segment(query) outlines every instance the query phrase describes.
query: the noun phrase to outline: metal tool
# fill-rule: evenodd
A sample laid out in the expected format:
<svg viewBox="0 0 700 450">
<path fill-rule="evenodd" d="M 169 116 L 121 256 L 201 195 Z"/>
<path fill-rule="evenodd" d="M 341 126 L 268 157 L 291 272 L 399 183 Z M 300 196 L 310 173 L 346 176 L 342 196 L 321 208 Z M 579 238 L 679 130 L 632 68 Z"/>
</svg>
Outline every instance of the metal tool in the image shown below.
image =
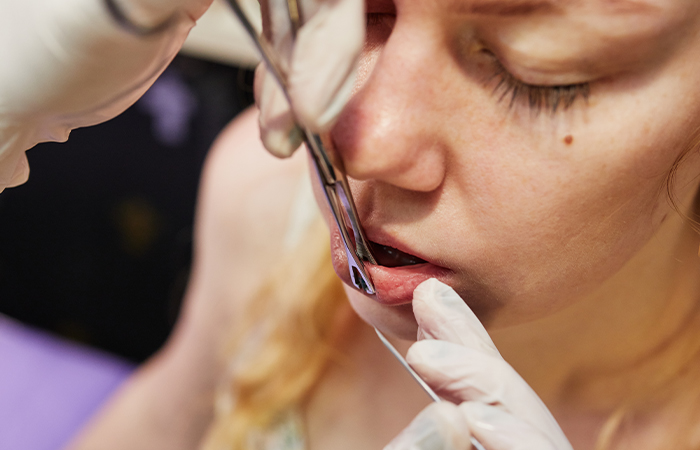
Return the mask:
<svg viewBox="0 0 700 450">
<path fill-rule="evenodd" d="M 367 240 L 361 227 L 357 212 L 345 174 L 333 165 L 319 135 L 313 133 L 308 128 L 302 127 L 306 144 L 313 161 L 320 180 L 329 206 L 340 232 L 347 256 L 351 281 L 356 288 L 369 295 L 374 295 L 376 292 L 370 276 L 365 267 L 365 263 L 376 264 Z M 280 67 L 277 56 L 267 41 L 259 35 L 236 0 L 227 0 L 229 4 L 258 49 L 264 62 L 279 84 L 288 101 L 290 100 L 287 88 L 287 77 Z M 290 6 L 290 18 L 294 30 L 298 29 L 300 23 L 299 10 L 296 6 L 296 2 L 292 1 L 293 7 Z"/>
<path fill-rule="evenodd" d="M 375 331 L 381 341 L 392 354 L 431 398 L 435 402 L 439 402 L 443 401 L 430 387 L 410 366 L 405 359 L 383 334 L 382 332 L 375 328 Z M 473 447 L 477 450 L 486 450 L 473 436 L 470 439 Z"/>
<path fill-rule="evenodd" d="M 382 332 L 375 328 L 375 331 L 381 341 L 385 346 L 400 363 L 423 389 L 434 402 L 441 402 L 442 400 L 418 374 L 412 369 L 405 359 L 383 334 Z"/>
</svg>

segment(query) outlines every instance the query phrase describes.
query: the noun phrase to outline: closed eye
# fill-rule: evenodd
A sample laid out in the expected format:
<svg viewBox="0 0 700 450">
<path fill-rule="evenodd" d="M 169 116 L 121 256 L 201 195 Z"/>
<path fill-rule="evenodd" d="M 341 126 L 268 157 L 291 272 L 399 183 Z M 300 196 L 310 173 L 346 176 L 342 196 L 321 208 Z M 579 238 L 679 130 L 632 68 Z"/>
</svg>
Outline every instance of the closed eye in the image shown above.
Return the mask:
<svg viewBox="0 0 700 450">
<path fill-rule="evenodd" d="M 510 73 L 497 59 L 493 56 L 494 72 L 489 79 L 489 84 L 494 84 L 493 94 L 497 96 L 499 101 L 508 101 L 510 109 L 521 102 L 537 113 L 543 110 L 548 110 L 552 113 L 570 108 L 579 98 L 587 102 L 590 92 L 590 82 L 561 85 L 537 85 L 525 83 Z"/>
</svg>

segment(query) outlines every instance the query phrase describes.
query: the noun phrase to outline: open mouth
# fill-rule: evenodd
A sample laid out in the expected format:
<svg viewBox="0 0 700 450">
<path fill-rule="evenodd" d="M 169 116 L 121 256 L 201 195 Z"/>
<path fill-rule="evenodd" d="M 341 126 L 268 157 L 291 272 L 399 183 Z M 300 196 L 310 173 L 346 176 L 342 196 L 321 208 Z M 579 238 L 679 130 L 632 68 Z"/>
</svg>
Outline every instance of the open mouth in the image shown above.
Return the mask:
<svg viewBox="0 0 700 450">
<path fill-rule="evenodd" d="M 450 281 L 453 276 L 453 271 L 391 246 L 367 239 L 367 244 L 377 263 L 364 266 L 374 285 L 376 295 L 368 296 L 375 302 L 389 306 L 400 306 L 405 307 L 408 315 L 413 317 L 411 306 L 414 291 L 419 284 L 430 278 L 436 278 L 446 283 Z M 353 267 L 348 258 L 347 248 L 343 244 L 340 230 L 336 228 L 332 233 L 331 244 L 334 268 L 347 285 L 357 288 L 362 284 L 353 273 Z M 349 230 L 349 234 L 351 249 L 355 246 L 353 233 Z M 392 236 L 387 236 L 385 243 L 392 243 Z M 375 231 L 375 235 L 381 235 L 381 231 Z M 395 245 L 401 245 L 398 241 Z"/>
<path fill-rule="evenodd" d="M 427 261 L 392 247 L 369 241 L 372 253 L 376 260 L 378 265 L 388 267 L 396 267 L 414 265 L 427 263 Z"/>
</svg>

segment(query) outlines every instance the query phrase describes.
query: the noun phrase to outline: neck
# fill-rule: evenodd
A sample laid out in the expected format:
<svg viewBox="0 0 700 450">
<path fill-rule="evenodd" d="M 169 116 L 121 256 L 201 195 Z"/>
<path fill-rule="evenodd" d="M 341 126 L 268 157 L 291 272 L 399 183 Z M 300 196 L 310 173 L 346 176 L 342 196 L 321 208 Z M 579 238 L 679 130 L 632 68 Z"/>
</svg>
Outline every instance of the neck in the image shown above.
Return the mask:
<svg viewBox="0 0 700 450">
<path fill-rule="evenodd" d="M 580 411 L 605 416 L 621 403 L 633 397 L 660 377 L 659 364 L 663 367 L 663 374 L 670 376 L 687 361 L 672 351 L 676 342 L 683 339 L 690 320 L 699 314 L 697 296 L 700 291 L 700 277 L 697 269 L 700 262 L 697 252 L 700 239 L 681 217 L 670 213 L 654 237 L 617 273 L 596 290 L 564 310 L 537 321 L 493 332 L 492 337 L 504 357 L 525 379 L 553 411 Z"/>
</svg>

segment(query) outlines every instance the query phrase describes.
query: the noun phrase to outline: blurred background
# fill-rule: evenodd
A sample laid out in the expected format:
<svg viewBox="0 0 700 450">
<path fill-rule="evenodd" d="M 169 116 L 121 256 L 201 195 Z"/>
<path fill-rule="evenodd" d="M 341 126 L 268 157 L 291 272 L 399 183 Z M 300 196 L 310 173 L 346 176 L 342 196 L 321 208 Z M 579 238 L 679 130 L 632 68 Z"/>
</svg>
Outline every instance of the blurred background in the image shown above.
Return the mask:
<svg viewBox="0 0 700 450">
<path fill-rule="evenodd" d="M 41 144 L 27 153 L 31 168 L 30 181 L 19 187 L 5 190 L 0 196 L 0 450 L 57 450 L 63 447 L 145 359 L 152 355 L 166 340 L 176 320 L 190 270 L 195 203 L 202 164 L 215 137 L 237 114 L 253 103 L 252 80 L 257 57 L 249 41 L 223 0 L 218 0 L 200 20 L 179 55 L 145 95 L 121 116 L 98 126 L 75 130 L 66 144 Z M 260 21 L 256 0 L 241 0 L 256 17 Z"/>
<path fill-rule="evenodd" d="M 225 4 L 217 1 L 193 31 L 182 52 L 142 99 L 119 117 L 98 126 L 74 131 L 66 144 L 42 144 L 28 152 L 31 174 L 28 184 L 2 192 L 0 202 L 0 313 L 63 336 L 107 351 L 135 363 L 145 360 L 164 342 L 176 318 L 189 273 L 195 200 L 202 164 L 215 137 L 239 112 L 252 104 L 252 69 L 258 59 Z"/>
</svg>

